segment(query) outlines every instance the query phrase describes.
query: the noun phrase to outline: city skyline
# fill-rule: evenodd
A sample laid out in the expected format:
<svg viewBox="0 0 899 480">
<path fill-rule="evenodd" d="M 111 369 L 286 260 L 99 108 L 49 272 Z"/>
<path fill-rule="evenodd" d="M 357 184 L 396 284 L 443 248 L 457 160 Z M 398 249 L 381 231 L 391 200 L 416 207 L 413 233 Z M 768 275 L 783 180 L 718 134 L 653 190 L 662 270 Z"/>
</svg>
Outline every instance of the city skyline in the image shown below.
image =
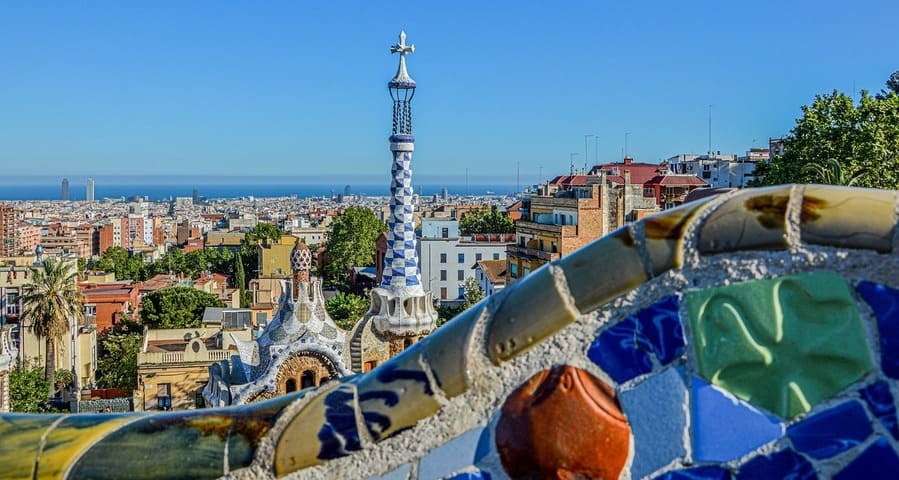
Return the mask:
<svg viewBox="0 0 899 480">
<path fill-rule="evenodd" d="M 464 167 L 477 176 L 507 175 L 513 183 L 517 164 L 527 175 L 566 173 L 571 160 L 576 166 L 618 160 L 624 148 L 639 161 L 654 162 L 681 153 L 704 153 L 708 147 L 708 112 L 712 104 L 712 149 L 735 154 L 787 133 L 805 105 L 821 92 L 879 90 L 894 67 L 879 48 L 892 40 L 889 19 L 899 16 L 899 5 L 869 1 L 853 10 L 879 12 L 864 22 L 847 22 L 840 4 L 802 2 L 786 5 L 771 2 L 737 6 L 712 4 L 631 6 L 572 3 L 550 7 L 505 3 L 477 6 L 478 16 L 471 15 L 474 4 L 462 3 L 445 6 L 411 6 L 399 25 L 387 8 L 362 2 L 340 6 L 280 4 L 261 10 L 199 3 L 188 6 L 157 5 L 152 9 L 110 3 L 88 7 L 5 6 L 0 33 L 0 54 L 12 74 L 0 79 L 6 114 L 0 117 L 0 158 L 9 176 L 57 173 L 56 179 L 144 173 L 329 176 L 348 170 L 375 181 L 383 177 L 383 137 L 390 127 L 382 112 L 390 107 L 381 94 L 393 60 L 378 42 L 404 27 L 428 55 L 410 59 L 418 80 L 426 82 L 428 95 L 421 98 L 416 129 L 424 142 L 416 155 L 415 175 L 460 177 Z"/>
</svg>

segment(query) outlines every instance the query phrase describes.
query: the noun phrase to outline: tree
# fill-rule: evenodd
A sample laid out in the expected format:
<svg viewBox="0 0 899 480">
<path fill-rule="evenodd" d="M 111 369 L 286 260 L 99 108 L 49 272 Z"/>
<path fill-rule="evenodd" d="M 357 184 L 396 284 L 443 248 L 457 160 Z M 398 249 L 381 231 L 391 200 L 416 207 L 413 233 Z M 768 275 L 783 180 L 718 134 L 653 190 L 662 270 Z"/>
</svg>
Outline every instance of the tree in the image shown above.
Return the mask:
<svg viewBox="0 0 899 480">
<path fill-rule="evenodd" d="M 117 280 L 145 280 L 148 276 L 149 270 L 147 265 L 139 257 L 131 256 L 128 251 L 120 247 L 110 247 L 100 255 L 100 259 L 92 265 L 92 268 L 114 273 Z"/>
<path fill-rule="evenodd" d="M 489 209 L 479 209 L 471 211 L 463 216 L 459 223 L 460 232 L 463 234 L 492 234 L 509 233 L 514 231 L 514 226 L 509 216 L 504 213 L 498 211 L 497 206 L 493 206 Z"/>
<path fill-rule="evenodd" d="M 819 182 L 852 184 L 865 187 L 892 189 L 899 187 L 899 95 L 890 95 L 883 99 L 878 99 L 863 91 L 858 106 L 846 95 L 835 91 L 830 94 L 817 96 L 811 105 L 802 107 L 803 116 L 796 121 L 796 125 L 784 140 L 784 153 L 767 164 L 759 164 L 756 169 L 757 180 L 750 182 L 752 186 L 792 183 L 806 183 Z"/>
<path fill-rule="evenodd" d="M 142 337 L 141 326 L 130 320 L 126 319 L 104 333 L 104 337 L 101 342 L 102 355 L 98 361 L 97 380 L 101 387 L 108 388 L 116 388 L 131 392 L 137 388 L 137 357 L 142 345 Z"/>
<path fill-rule="evenodd" d="M 202 316 L 206 307 L 224 307 L 223 302 L 215 295 L 189 287 L 176 286 L 155 291 L 147 295 L 141 302 L 141 320 L 145 326 L 156 329 L 187 328 L 193 328 L 202 326 Z"/>
<path fill-rule="evenodd" d="M 336 296 L 326 301 L 326 309 L 328 313 L 338 326 L 345 330 L 350 330 L 364 315 L 369 307 L 368 303 L 364 297 L 350 293 L 338 293 Z"/>
<path fill-rule="evenodd" d="M 470 277 L 463 282 L 463 293 L 465 301 L 462 306 L 462 311 L 466 310 L 476 304 L 484 298 L 483 293 L 477 281 L 474 277 Z"/>
<path fill-rule="evenodd" d="M 881 91 L 877 96 L 878 100 L 883 100 L 887 98 L 890 94 L 894 94 L 899 95 L 899 70 L 893 72 L 885 83 L 887 88 Z"/>
<path fill-rule="evenodd" d="M 45 413 L 54 411 L 47 400 L 50 394 L 50 383 L 45 377 L 43 367 L 39 365 L 27 365 L 19 364 L 9 373 L 10 405 L 12 412 L 31 413 Z"/>
<path fill-rule="evenodd" d="M 64 337 L 68 331 L 70 321 L 80 322 L 83 317 L 82 295 L 77 285 L 77 270 L 66 262 L 49 259 L 43 263 L 43 268 L 31 267 L 32 281 L 23 286 L 23 306 L 22 319 L 25 324 L 31 324 L 35 334 L 46 341 L 45 380 L 53 383 L 56 370 L 56 346 Z"/>
<path fill-rule="evenodd" d="M 351 207 L 336 217 L 332 223 L 325 254 L 328 259 L 324 269 L 324 274 L 326 278 L 333 281 L 344 282 L 348 279 L 350 269 L 355 266 L 370 266 L 374 264 L 375 244 L 380 233 L 385 231 L 385 225 L 377 219 L 372 211 L 366 208 L 358 207 Z"/>
<path fill-rule="evenodd" d="M 260 222 L 245 234 L 243 241 L 246 244 L 255 245 L 261 242 L 266 246 L 273 242 L 279 241 L 284 232 L 278 227 L 276 225 Z"/>
<path fill-rule="evenodd" d="M 244 267 L 240 251 L 235 256 L 234 260 L 235 280 L 236 285 L 239 289 L 240 304 L 242 308 L 246 308 L 250 306 L 246 299 L 246 286 L 247 286 Z"/>
</svg>

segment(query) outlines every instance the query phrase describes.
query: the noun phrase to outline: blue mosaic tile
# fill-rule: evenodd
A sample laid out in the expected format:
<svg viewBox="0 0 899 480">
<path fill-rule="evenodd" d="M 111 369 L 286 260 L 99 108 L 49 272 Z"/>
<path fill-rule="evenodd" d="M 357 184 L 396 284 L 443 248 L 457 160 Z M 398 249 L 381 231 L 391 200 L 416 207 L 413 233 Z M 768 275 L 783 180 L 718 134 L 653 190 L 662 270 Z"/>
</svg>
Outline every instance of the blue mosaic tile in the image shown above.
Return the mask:
<svg viewBox="0 0 899 480">
<path fill-rule="evenodd" d="M 729 470 L 718 466 L 704 466 L 693 468 L 667 472 L 655 478 L 655 480 L 728 480 L 732 478 Z"/>
<path fill-rule="evenodd" d="M 588 357 L 605 371 L 617 382 L 621 383 L 653 370 L 653 357 L 662 365 L 669 364 L 683 355 L 685 344 L 683 330 L 678 313 L 678 299 L 674 296 L 670 296 L 605 330 L 599 336 L 590 346 L 587 353 Z"/>
<path fill-rule="evenodd" d="M 812 464 L 806 459 L 792 450 L 783 450 L 767 456 L 755 457 L 740 468 L 737 476 L 737 480 L 776 479 L 809 480 L 818 478 Z"/>
<path fill-rule="evenodd" d="M 719 388 L 710 384 L 699 378 L 694 377 L 691 386 L 691 416 L 694 459 L 700 461 L 730 461 L 741 457 L 762 446 L 783 436 L 784 427 L 777 419 L 768 415 Z"/>
<path fill-rule="evenodd" d="M 478 470 L 477 472 L 464 472 L 451 477 L 446 480 L 490 480 L 491 478 L 490 474 L 485 471 Z"/>
<path fill-rule="evenodd" d="M 473 462 L 474 464 L 478 464 L 482 460 L 488 456 L 493 450 L 494 442 L 491 440 L 490 429 L 485 427 L 482 432 L 475 450 Z"/>
<path fill-rule="evenodd" d="M 897 415 L 893 396 L 887 383 L 883 381 L 879 381 L 860 390 L 859 393 L 868 405 L 869 409 L 878 419 L 885 428 L 890 432 L 894 439 L 899 440 L 899 422 L 897 422 Z"/>
<path fill-rule="evenodd" d="M 860 281 L 856 288 L 858 292 L 870 306 L 877 317 L 881 351 L 881 367 L 885 374 L 892 378 L 899 378 L 899 291 L 874 282 Z"/>
<path fill-rule="evenodd" d="M 829 458 L 855 447 L 865 441 L 872 433 L 871 421 L 859 402 L 855 401 L 849 401 L 838 405 L 811 416 L 789 427 L 787 432 L 796 450 L 817 459 Z"/>
<path fill-rule="evenodd" d="M 484 428 L 478 427 L 460 435 L 431 450 L 419 463 L 418 475 L 420 479 L 430 479 L 445 478 L 455 472 L 474 468 L 475 459 Z M 470 478 L 468 477 L 457 477 L 461 478 Z M 482 478 L 480 477 L 469 477 L 473 478 Z"/>
<path fill-rule="evenodd" d="M 871 479 L 895 479 L 899 473 L 899 459 L 887 440 L 880 438 L 871 445 L 833 478 L 837 480 Z"/>
<path fill-rule="evenodd" d="M 686 388 L 679 372 L 675 369 L 669 367 L 665 372 L 649 377 L 631 389 L 619 393 L 619 400 L 623 411 L 628 419 L 634 441 L 634 457 L 631 468 L 631 478 L 643 478 L 678 458 L 683 458 L 686 454 L 684 439 L 687 426 L 687 420 L 684 406 L 687 399 Z"/>
</svg>

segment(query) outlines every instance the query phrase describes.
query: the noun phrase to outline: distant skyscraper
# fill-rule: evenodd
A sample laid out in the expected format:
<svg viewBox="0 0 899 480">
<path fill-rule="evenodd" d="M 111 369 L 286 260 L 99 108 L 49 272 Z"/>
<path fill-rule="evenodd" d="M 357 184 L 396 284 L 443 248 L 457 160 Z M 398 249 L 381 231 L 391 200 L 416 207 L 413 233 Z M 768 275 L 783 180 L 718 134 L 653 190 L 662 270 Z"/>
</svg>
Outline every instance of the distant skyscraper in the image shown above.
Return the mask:
<svg viewBox="0 0 899 480">
<path fill-rule="evenodd" d="M 199 190 L 195 187 L 193 190 L 192 200 L 195 205 L 199 204 L 200 202 L 199 194 Z"/>
<path fill-rule="evenodd" d="M 92 202 L 96 199 L 94 198 L 95 192 L 95 184 L 93 178 L 88 178 L 86 184 L 86 199 L 88 202 Z"/>
<path fill-rule="evenodd" d="M 444 202 L 448 201 L 449 199 L 448 187 L 447 189 L 445 186 L 442 190 L 442 198 Z"/>
<path fill-rule="evenodd" d="M 350 196 L 351 194 L 351 187 L 350 185 L 346 185 L 344 188 L 344 196 Z"/>
<path fill-rule="evenodd" d="M 62 180 L 61 191 L 61 200 L 64 201 L 68 201 L 69 199 L 69 181 L 66 177 Z"/>
</svg>

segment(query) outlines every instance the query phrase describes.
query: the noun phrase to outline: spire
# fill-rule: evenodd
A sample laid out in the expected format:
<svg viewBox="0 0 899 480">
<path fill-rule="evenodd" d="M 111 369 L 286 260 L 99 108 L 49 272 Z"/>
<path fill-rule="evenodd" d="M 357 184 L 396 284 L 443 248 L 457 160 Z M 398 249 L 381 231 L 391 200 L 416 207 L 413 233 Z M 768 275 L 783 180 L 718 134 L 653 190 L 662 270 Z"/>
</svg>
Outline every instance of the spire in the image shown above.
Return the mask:
<svg viewBox="0 0 899 480">
<path fill-rule="evenodd" d="M 406 54 L 414 53 L 415 48 L 413 44 L 407 45 L 405 43 L 406 35 L 404 31 L 401 31 L 398 43 L 390 47 L 391 53 L 399 53 L 399 63 L 396 75 L 394 77 L 389 83 L 390 88 L 399 87 L 408 87 L 415 88 L 415 81 L 410 77 L 407 71 L 405 58 Z"/>
<path fill-rule="evenodd" d="M 405 45 L 406 35 L 402 30 L 399 36 L 399 42 L 390 48 L 391 53 L 399 53 L 399 63 L 396 75 L 387 84 L 394 103 L 393 114 L 393 135 L 408 136 L 411 140 L 412 128 L 412 120 L 411 101 L 415 93 L 416 83 L 409 75 L 406 68 L 405 56 L 414 52 L 414 45 Z"/>
</svg>

